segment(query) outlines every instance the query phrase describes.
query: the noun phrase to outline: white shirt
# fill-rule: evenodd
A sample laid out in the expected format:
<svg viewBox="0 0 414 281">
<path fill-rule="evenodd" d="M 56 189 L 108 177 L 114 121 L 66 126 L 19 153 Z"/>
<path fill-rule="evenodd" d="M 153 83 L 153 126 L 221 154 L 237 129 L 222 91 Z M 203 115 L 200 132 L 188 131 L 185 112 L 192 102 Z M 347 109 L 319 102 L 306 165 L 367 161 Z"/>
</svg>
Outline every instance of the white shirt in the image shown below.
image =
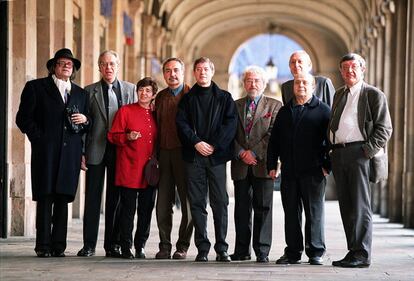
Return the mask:
<svg viewBox="0 0 414 281">
<path fill-rule="evenodd" d="M 52 77 L 53 80 L 59 90 L 60 93 L 63 101 L 65 104 L 65 92 L 69 94 L 71 90 L 71 83 L 69 79 L 66 81 L 59 79 L 53 74 Z"/>
<path fill-rule="evenodd" d="M 364 138 L 359 128 L 358 123 L 358 103 L 362 86 L 362 80 L 361 80 L 349 89 L 350 91 L 343 111 L 339 122 L 338 129 L 335 134 L 335 138 L 334 143 L 346 143 L 358 141 L 364 141 Z"/>
</svg>

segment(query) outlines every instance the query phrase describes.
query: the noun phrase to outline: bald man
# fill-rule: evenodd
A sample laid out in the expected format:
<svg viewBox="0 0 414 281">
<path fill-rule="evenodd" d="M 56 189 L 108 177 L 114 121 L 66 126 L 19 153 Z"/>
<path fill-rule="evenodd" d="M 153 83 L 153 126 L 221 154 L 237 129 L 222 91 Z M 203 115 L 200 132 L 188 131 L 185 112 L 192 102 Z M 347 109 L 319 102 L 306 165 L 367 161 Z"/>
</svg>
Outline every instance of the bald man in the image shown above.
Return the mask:
<svg viewBox="0 0 414 281">
<path fill-rule="evenodd" d="M 298 75 L 303 75 L 311 72 L 312 68 L 312 62 L 308 53 L 304 50 L 300 50 L 293 53 L 292 54 L 289 61 L 289 66 L 291 73 L 294 77 Z M 329 78 L 321 76 L 315 76 L 316 85 L 313 94 L 317 96 L 321 101 L 327 104 L 331 107 L 335 90 L 334 86 Z M 282 84 L 281 88 L 282 92 L 282 96 L 283 104 L 287 104 L 294 96 L 293 88 L 294 80 L 292 79 Z"/>
</svg>

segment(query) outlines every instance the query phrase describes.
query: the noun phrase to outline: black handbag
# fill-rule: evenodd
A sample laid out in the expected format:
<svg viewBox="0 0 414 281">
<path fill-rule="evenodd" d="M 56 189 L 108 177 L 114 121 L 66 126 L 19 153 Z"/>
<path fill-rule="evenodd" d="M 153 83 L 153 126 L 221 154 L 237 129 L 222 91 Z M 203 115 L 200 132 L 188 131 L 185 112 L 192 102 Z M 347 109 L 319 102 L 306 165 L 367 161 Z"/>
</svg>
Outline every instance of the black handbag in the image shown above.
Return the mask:
<svg viewBox="0 0 414 281">
<path fill-rule="evenodd" d="M 144 169 L 144 176 L 150 186 L 157 186 L 157 185 L 159 181 L 160 174 L 158 161 L 155 156 L 152 156 L 148 161 L 145 166 Z"/>
</svg>

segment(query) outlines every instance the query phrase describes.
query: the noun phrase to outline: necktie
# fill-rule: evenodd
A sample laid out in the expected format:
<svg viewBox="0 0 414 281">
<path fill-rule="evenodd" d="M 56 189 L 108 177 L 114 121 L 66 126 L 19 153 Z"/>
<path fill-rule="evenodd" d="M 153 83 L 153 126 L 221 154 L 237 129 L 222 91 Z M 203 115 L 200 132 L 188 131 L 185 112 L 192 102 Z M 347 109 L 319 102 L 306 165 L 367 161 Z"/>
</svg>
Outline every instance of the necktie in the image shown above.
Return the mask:
<svg viewBox="0 0 414 281">
<path fill-rule="evenodd" d="M 64 100 L 65 104 L 68 104 L 69 98 L 70 94 L 69 96 L 69 91 L 66 89 L 64 93 Z"/>
<path fill-rule="evenodd" d="M 343 111 L 346 104 L 349 92 L 349 88 L 347 88 L 344 92 L 341 98 L 338 102 L 337 106 L 336 106 L 332 115 L 332 120 L 330 128 L 333 133 L 334 133 L 337 131 L 339 124 L 340 119 Z"/>
<path fill-rule="evenodd" d="M 113 119 L 117 110 L 118 110 L 118 100 L 116 95 L 113 89 L 113 85 L 109 83 L 108 88 L 108 102 L 109 100 L 108 107 L 108 121 L 109 129 L 112 125 Z"/>
<path fill-rule="evenodd" d="M 245 124 L 245 129 L 246 135 L 247 137 L 250 133 L 253 123 L 253 118 L 255 113 L 256 107 L 256 106 L 254 102 L 255 101 L 251 101 L 249 105 L 246 113 Z"/>
</svg>

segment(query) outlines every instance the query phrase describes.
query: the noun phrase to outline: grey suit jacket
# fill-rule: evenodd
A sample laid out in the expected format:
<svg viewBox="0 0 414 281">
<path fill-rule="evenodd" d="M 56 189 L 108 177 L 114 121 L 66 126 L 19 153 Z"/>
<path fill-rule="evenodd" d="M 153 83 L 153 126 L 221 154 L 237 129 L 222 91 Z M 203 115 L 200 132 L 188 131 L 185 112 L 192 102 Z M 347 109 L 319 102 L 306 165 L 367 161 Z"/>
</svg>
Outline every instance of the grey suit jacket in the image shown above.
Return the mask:
<svg viewBox="0 0 414 281">
<path fill-rule="evenodd" d="M 246 139 L 245 128 L 246 104 L 246 97 L 236 100 L 236 106 L 238 113 L 238 122 L 235 140 L 235 156 L 231 163 L 231 175 L 233 180 L 240 180 L 246 178 L 248 170 L 248 166 L 238 158 L 238 155 L 241 150 L 252 150 L 256 155 L 258 164 L 252 167 L 253 176 L 261 178 L 268 178 L 266 166 L 267 154 L 267 148 L 271 131 L 277 114 L 282 105 L 280 101 L 263 95 L 259 101 L 253 121 L 253 125 L 248 139 Z"/>
<path fill-rule="evenodd" d="M 392 125 L 386 97 L 384 93 L 377 88 L 364 82 L 362 85 L 360 96 L 358 102 L 358 126 L 366 142 L 363 146 L 363 148 L 367 156 L 371 158 L 381 149 L 385 147 L 392 134 Z M 334 113 L 338 104 L 345 92 L 345 85 L 336 91 L 333 103 L 331 119 L 329 125 L 329 130 L 328 134 L 330 134 Z M 337 115 L 339 119 L 342 113 Z"/>
<path fill-rule="evenodd" d="M 96 165 L 102 162 L 107 142 L 107 133 L 110 129 L 107 125 L 107 119 L 108 117 L 106 112 L 101 81 L 100 81 L 84 87 L 88 94 L 89 104 L 89 113 L 92 120 L 92 125 L 86 137 L 86 143 L 85 152 L 87 164 Z M 136 85 L 125 81 L 118 80 L 120 85 L 120 88 L 122 105 L 130 104 L 137 101 L 136 89 Z"/>
<path fill-rule="evenodd" d="M 314 91 L 314 95 L 315 95 L 323 102 L 327 104 L 331 107 L 335 91 L 335 89 L 330 79 L 326 77 L 320 76 L 315 76 L 316 86 Z M 281 88 L 282 94 L 283 104 L 287 104 L 294 96 L 293 87 L 293 80 L 289 80 L 282 84 Z"/>
</svg>

